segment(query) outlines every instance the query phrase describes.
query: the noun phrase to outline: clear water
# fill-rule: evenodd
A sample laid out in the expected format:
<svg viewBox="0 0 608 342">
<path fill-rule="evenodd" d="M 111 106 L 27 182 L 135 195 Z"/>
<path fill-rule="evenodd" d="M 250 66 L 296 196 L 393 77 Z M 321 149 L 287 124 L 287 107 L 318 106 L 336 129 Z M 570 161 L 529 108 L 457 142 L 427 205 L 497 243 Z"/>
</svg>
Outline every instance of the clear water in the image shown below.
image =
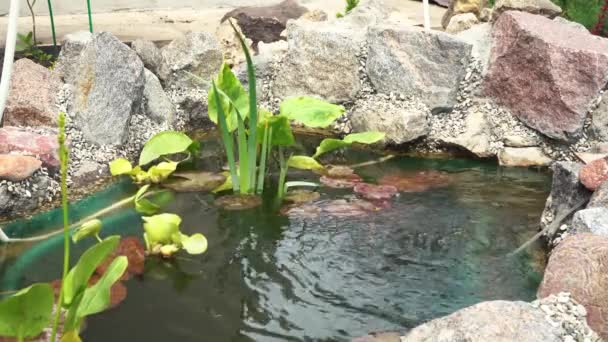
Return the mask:
<svg viewBox="0 0 608 342">
<path fill-rule="evenodd" d="M 268 206 L 241 212 L 227 212 L 213 206 L 213 196 L 202 194 L 181 194 L 164 210 L 182 215 L 184 232 L 204 232 L 210 243 L 208 252 L 201 256 L 181 256 L 173 262 L 148 259 L 144 276 L 127 281 L 128 297 L 119 307 L 89 319 L 83 336 L 86 341 L 341 341 L 377 330 L 407 330 L 420 323 L 484 300 L 501 299 L 532 299 L 542 275 L 542 251 L 539 246 L 516 259 L 504 257 L 534 233 L 548 192 L 549 176 L 533 170 L 500 168 L 488 163 L 459 160 L 426 160 L 410 158 L 398 158 L 388 162 L 360 169 L 359 173 L 369 181 L 402 170 L 440 170 L 449 173 L 452 180 L 449 186 L 418 193 L 402 193 L 392 201 L 391 207 L 363 217 L 339 217 L 290 218 L 273 213 Z M 61 237 L 33 246 L 0 246 L 1 292 L 36 281 L 48 281 L 58 278 L 60 269 Z M 133 193 L 132 186 L 116 184 L 73 207 L 76 218 Z M 124 210 L 105 220 L 107 234 L 139 235 L 142 228 L 137 215 L 132 210 Z M 55 211 L 5 228 L 26 235 L 42 226 L 58 225 L 60 219 Z M 322 198 L 327 199 L 349 196 L 349 192 L 321 188 Z M 346 158 L 353 162 L 369 158 L 366 153 L 352 152 Z M 314 174 L 305 176 L 314 181 Z"/>
</svg>

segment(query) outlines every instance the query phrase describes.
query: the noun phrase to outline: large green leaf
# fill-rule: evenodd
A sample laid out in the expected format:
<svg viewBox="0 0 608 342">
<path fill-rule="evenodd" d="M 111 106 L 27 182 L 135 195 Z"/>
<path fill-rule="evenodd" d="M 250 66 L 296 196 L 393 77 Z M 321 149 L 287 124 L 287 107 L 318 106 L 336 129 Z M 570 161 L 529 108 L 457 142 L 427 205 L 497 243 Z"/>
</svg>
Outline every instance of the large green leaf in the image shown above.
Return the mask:
<svg viewBox="0 0 608 342">
<path fill-rule="evenodd" d="M 369 132 L 353 133 L 348 135 L 344 137 L 343 141 L 349 143 L 372 144 L 380 141 L 385 138 L 385 133 L 376 131 L 367 131 Z"/>
<path fill-rule="evenodd" d="M 271 145 L 272 146 L 288 146 L 293 145 L 295 141 L 292 130 L 290 125 L 289 120 L 285 115 L 278 115 L 274 116 L 267 116 L 262 119 L 258 126 L 258 130 L 257 132 L 259 141 L 262 141 L 265 133 L 266 127 L 271 128 L 272 135 L 268 137 Z"/>
<path fill-rule="evenodd" d="M 112 176 L 116 176 L 125 174 L 129 174 L 132 172 L 133 168 L 131 164 L 127 159 L 123 158 L 119 158 L 109 163 L 109 166 L 110 172 Z"/>
<path fill-rule="evenodd" d="M 153 246 L 157 244 L 162 244 L 162 245 L 171 243 L 173 236 L 179 232 L 179 226 L 181 223 L 181 219 L 178 215 L 167 213 L 146 217 L 142 217 L 144 224 L 144 229 L 147 235 L 147 239 L 150 245 Z"/>
<path fill-rule="evenodd" d="M 325 168 L 311 157 L 305 156 L 293 156 L 288 159 L 287 165 L 294 168 L 298 169 L 307 170 L 322 170 Z"/>
<path fill-rule="evenodd" d="M 294 120 L 300 122 L 306 126 L 316 128 L 318 127 L 325 128 L 329 126 L 344 113 L 345 109 L 341 106 L 332 104 L 315 98 L 301 96 L 303 97 L 294 97 L 284 100 L 280 105 L 280 114 L 287 116 L 290 120 Z"/>
<path fill-rule="evenodd" d="M 314 155 L 313 154 L 313 158 L 317 158 L 323 154 L 343 147 L 348 146 L 351 144 L 342 140 L 330 138 L 325 138 L 316 149 L 316 151 Z"/>
<path fill-rule="evenodd" d="M 153 136 L 144 146 L 139 159 L 139 165 L 145 165 L 158 158 L 164 155 L 186 152 L 193 142 L 185 133 L 174 131 L 164 131 Z"/>
<path fill-rule="evenodd" d="M 121 278 L 125 271 L 128 265 L 128 261 L 126 256 L 119 256 L 113 260 L 103 275 L 96 284 L 86 289 L 77 311 L 76 315 L 80 318 L 101 312 L 109 306 L 110 302 L 110 290 L 113 284 Z"/>
<path fill-rule="evenodd" d="M 249 97 L 241 83 L 226 63 L 224 63 L 221 68 L 219 74 L 215 80 L 215 84 L 219 94 L 224 112 L 227 116 L 227 125 L 230 132 L 234 131 L 237 127 L 237 110 L 242 115 L 243 120 L 249 116 Z M 211 121 L 218 124 L 218 117 L 217 104 L 214 99 L 215 95 L 215 91 L 212 86 L 208 93 L 208 116 Z"/>
<path fill-rule="evenodd" d="M 86 289 L 89 279 L 96 269 L 118 245 L 120 238 L 119 236 L 110 236 L 101 242 L 93 246 L 83 253 L 78 262 L 67 275 L 63 288 L 64 294 L 64 306 L 71 305 L 72 301 L 78 294 Z"/>
<path fill-rule="evenodd" d="M 15 337 L 20 336 L 25 338 L 34 337 L 40 334 L 48 325 L 51 319 L 54 297 L 52 287 L 48 284 L 35 284 L 0 302 L 0 336 Z"/>
</svg>

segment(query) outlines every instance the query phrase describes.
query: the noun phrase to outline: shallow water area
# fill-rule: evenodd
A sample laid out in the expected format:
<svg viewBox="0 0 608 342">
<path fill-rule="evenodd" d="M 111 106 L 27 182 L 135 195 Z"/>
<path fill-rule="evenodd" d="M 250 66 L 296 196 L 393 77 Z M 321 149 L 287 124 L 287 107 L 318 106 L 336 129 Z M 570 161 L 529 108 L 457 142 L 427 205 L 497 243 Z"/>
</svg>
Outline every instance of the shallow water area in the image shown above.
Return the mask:
<svg viewBox="0 0 608 342">
<path fill-rule="evenodd" d="M 85 341 L 345 341 L 372 331 L 387 330 L 405 331 L 419 324 L 481 301 L 495 299 L 532 300 L 542 275 L 544 251 L 538 245 L 514 259 L 505 256 L 535 233 L 549 188 L 550 179 L 547 173 L 526 169 L 505 169 L 488 162 L 464 160 L 429 160 L 401 157 L 355 170 L 365 181 L 374 182 L 388 175 L 405 176 L 423 171 L 437 171 L 443 173 L 441 185 L 420 187 L 421 191 L 402 191 L 385 205 L 361 215 L 333 215 L 326 211 L 318 215 L 281 215 L 267 198 L 262 206 L 244 211 L 227 211 L 216 207 L 214 194 L 180 193 L 162 211 L 179 214 L 183 218 L 182 229 L 185 233 L 203 232 L 209 241 L 209 250 L 201 256 L 179 255 L 173 262 L 149 257 L 144 274 L 127 282 L 127 299 L 118 307 L 89 319 L 82 335 Z M 38 281 L 50 281 L 59 277 L 61 258 L 61 236 L 31 246 L 0 246 L 0 292 Z M 74 220 L 133 193 L 133 187 L 123 181 L 75 205 Z M 141 235 L 142 228 L 139 216 L 133 210 L 125 209 L 103 219 L 106 227 L 102 234 Z M 9 224 L 4 230 L 28 236 L 41 226 L 59 226 L 60 219 L 57 211 L 38 215 L 31 221 Z M 353 190 L 319 187 L 320 204 L 340 199 L 354 200 Z M 351 163 L 368 160 L 369 154 L 352 150 L 345 156 Z M 308 181 L 318 181 L 319 176 L 311 173 L 304 176 Z M 75 247 L 76 255 L 86 247 L 85 242 Z"/>
</svg>

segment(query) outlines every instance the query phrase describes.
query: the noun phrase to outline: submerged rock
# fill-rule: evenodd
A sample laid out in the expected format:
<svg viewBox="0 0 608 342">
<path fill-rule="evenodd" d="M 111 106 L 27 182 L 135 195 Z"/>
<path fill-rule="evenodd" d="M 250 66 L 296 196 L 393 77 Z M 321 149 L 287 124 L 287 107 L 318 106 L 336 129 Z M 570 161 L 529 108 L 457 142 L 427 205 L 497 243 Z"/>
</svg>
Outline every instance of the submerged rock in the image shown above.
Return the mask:
<svg viewBox="0 0 608 342">
<path fill-rule="evenodd" d="M 218 198 L 215 202 L 217 206 L 225 210 L 242 210 L 251 209 L 259 206 L 262 204 L 262 200 L 259 196 L 251 195 L 227 195 Z"/>
<path fill-rule="evenodd" d="M 430 190 L 430 189 L 444 187 L 449 185 L 451 181 L 449 174 L 438 171 L 428 170 L 430 171 L 417 171 L 411 172 L 404 171 L 386 175 L 379 179 L 378 183 L 382 185 L 388 185 L 395 186 L 400 192 L 422 192 Z"/>
<path fill-rule="evenodd" d="M 145 270 L 145 261 L 146 253 L 145 248 L 139 238 L 135 237 L 123 237 L 120 241 L 118 246 L 102 264 L 97 267 L 95 271 L 98 276 L 102 276 L 106 271 L 109 266 L 117 256 L 126 256 L 128 261 L 127 269 L 121 278 L 122 280 L 126 280 L 133 276 L 138 276 L 143 274 Z"/>
<path fill-rule="evenodd" d="M 299 205 L 294 205 L 283 207 L 281 210 L 281 214 L 294 217 L 315 218 L 328 216 L 337 217 L 352 217 L 369 215 L 369 213 L 378 211 L 386 208 L 389 204 L 386 202 L 371 202 L 360 199 L 337 199 L 335 200 L 321 201 Z"/>
<path fill-rule="evenodd" d="M 285 197 L 285 201 L 295 203 L 295 204 L 311 202 L 315 201 L 320 198 L 320 193 L 308 190 L 304 190 L 298 189 L 300 190 L 295 190 L 289 191 Z"/>
<path fill-rule="evenodd" d="M 448 316 L 436 319 L 415 328 L 401 338 L 402 342 L 434 341 L 439 342 L 486 342 L 493 341 L 544 342 L 562 342 L 561 336 L 566 334 L 562 327 L 555 327 L 546 320 L 543 312 L 528 303 L 519 301 L 515 302 L 497 300 L 493 301 L 483 302 L 460 310 Z"/>
<path fill-rule="evenodd" d="M 77 63 L 73 67 L 77 68 L 72 105 L 76 116 L 77 124 L 87 141 L 100 145 L 122 145 L 128 140 L 128 126 L 131 116 L 139 107 L 142 101 L 145 78 L 143 64 L 136 53 L 110 33 L 101 32 L 93 35 L 93 39 L 83 48 Z"/>
<path fill-rule="evenodd" d="M 387 200 L 398 194 L 398 190 L 395 186 L 389 185 L 376 185 L 365 183 L 359 183 L 354 186 L 354 192 L 364 198 L 368 200 Z"/>
<path fill-rule="evenodd" d="M 26 58 L 22 58 L 14 63 L 9 92 L 3 118 L 4 125 L 11 126 L 27 126 L 31 127 L 44 126 L 56 127 L 57 123 L 58 107 L 54 101 L 61 87 L 61 82 L 58 76 L 48 69 Z"/>
<path fill-rule="evenodd" d="M 320 176 L 320 182 L 328 187 L 340 189 L 352 188 L 356 185 L 362 181 L 362 180 L 359 176 L 355 175 L 356 177 L 339 178 L 326 176 Z"/>
<path fill-rule="evenodd" d="M 588 107 L 608 81 L 608 39 L 599 38 L 563 23 L 527 13 L 512 11 L 500 16 L 493 28 L 493 45 L 489 70 L 483 84 L 483 93 L 508 108 L 527 125 L 552 138 L 563 140 L 577 137 L 582 130 Z"/>
<path fill-rule="evenodd" d="M 196 171 L 183 171 L 172 174 L 170 178 L 162 184 L 162 186 L 178 192 L 209 192 L 221 186 L 226 181 L 226 176 L 222 174 L 216 173 Z"/>
<path fill-rule="evenodd" d="M 499 164 L 502 166 L 514 166 L 518 167 L 539 166 L 548 166 L 553 160 L 543 152 L 542 148 L 536 147 L 524 147 L 520 148 L 506 147 L 498 153 Z"/>
<path fill-rule="evenodd" d="M 368 35 L 369 49 L 367 63 L 367 73 L 372 84 L 379 92 L 386 93 L 394 92 L 418 97 L 434 112 L 439 112 L 450 109 L 457 103 L 456 96 L 460 82 L 464 79 L 471 54 L 471 45 L 451 35 L 441 32 L 427 32 L 421 29 L 398 26 L 381 25 L 369 29 Z"/>
<path fill-rule="evenodd" d="M 8 154 L 0 154 L 0 180 L 3 179 L 15 182 L 19 182 L 28 178 L 42 166 L 42 162 L 33 157 L 27 156 Z"/>
<path fill-rule="evenodd" d="M 587 312 L 587 321 L 590 327 L 604 339 L 608 339 L 608 272 L 605 271 L 608 266 L 608 237 L 600 236 L 587 233 L 567 237 L 553 250 L 545 271 L 543 279 L 538 291 L 538 297 L 541 298 L 562 292 L 569 292 L 575 300 L 584 306 Z"/>
</svg>

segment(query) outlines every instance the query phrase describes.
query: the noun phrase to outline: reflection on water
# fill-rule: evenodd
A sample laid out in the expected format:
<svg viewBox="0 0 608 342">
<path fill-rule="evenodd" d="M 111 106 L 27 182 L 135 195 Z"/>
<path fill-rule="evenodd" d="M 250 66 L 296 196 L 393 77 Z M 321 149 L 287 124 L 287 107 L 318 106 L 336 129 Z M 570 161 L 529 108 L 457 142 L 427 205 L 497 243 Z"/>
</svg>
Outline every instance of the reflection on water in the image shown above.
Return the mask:
<svg viewBox="0 0 608 342">
<path fill-rule="evenodd" d="M 272 212 L 266 207 L 240 212 L 218 211 L 213 205 L 213 195 L 180 194 L 165 211 L 179 213 L 184 218 L 183 227 L 187 233 L 204 232 L 210 243 L 208 252 L 201 256 L 183 256 L 174 261 L 148 260 L 144 276 L 128 282 L 128 298 L 121 306 L 107 313 L 90 318 L 83 336 L 88 341 L 340 341 L 375 330 L 406 330 L 420 323 L 481 301 L 493 299 L 532 299 L 541 276 L 542 267 L 530 253 L 517 259 L 508 259 L 504 256 L 533 234 L 547 194 L 548 175 L 529 170 L 507 170 L 487 164 L 467 161 L 429 161 L 402 158 L 357 170 L 364 179 L 371 180 L 398 172 L 422 170 L 440 170 L 448 174 L 449 184 L 422 192 L 402 192 L 383 210 L 363 216 L 351 217 L 324 215 L 313 217 L 281 216 Z M 60 269 L 60 243 L 41 258 L 31 258 L 26 271 L 18 275 L 20 284 L 56 278 Z M 137 216 L 126 210 L 112 218 L 114 232 L 136 234 L 142 229 Z M 350 196 L 349 191 L 322 188 L 320 201 Z M 15 279 L 17 261 L 10 259 L 0 267 L 4 279 Z"/>
</svg>

